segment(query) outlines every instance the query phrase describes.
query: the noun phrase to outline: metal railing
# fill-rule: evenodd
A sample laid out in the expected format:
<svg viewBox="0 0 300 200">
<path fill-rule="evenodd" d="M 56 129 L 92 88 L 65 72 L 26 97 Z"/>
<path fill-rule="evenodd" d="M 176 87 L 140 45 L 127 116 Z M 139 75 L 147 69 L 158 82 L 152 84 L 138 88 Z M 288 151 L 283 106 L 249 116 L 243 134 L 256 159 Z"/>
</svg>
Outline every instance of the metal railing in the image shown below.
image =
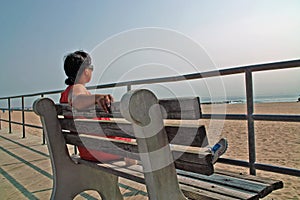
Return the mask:
<svg viewBox="0 0 300 200">
<path fill-rule="evenodd" d="M 158 78 L 113 83 L 88 87 L 87 89 L 100 89 L 118 87 L 126 87 L 129 91 L 133 85 L 151 84 L 155 83 L 172 82 L 201 79 L 212 77 L 223 76 L 238 74 L 244 74 L 245 78 L 246 92 L 246 98 L 247 110 L 246 114 L 203 114 L 202 118 L 207 119 L 243 120 L 247 120 L 248 134 L 248 141 L 249 161 L 238 160 L 226 158 L 220 158 L 218 161 L 222 163 L 245 167 L 249 167 L 250 174 L 255 175 L 256 173 L 256 169 L 291 175 L 300 177 L 300 169 L 290 168 L 259 163 L 256 162 L 255 132 L 254 129 L 254 121 L 272 121 L 295 122 L 300 122 L 300 114 L 298 115 L 254 114 L 253 89 L 253 83 L 252 76 L 254 72 L 262 71 L 283 69 L 300 67 L 300 60 L 293 60 L 289 61 L 277 62 L 272 63 L 252 65 L 218 70 L 199 73 L 195 73 L 178 76 Z M 63 90 L 57 90 L 55 91 L 44 92 L 24 95 L 5 97 L 0 98 L 0 100 L 7 100 L 8 108 L 0 108 L 0 109 L 9 111 L 8 120 L 0 118 L 0 130 L 1 128 L 1 121 L 9 123 L 9 133 L 12 132 L 11 124 L 23 125 L 23 138 L 25 138 L 25 126 L 40 129 L 43 127 L 25 123 L 25 112 L 32 112 L 32 110 L 24 110 L 24 99 L 27 97 L 42 96 L 61 93 Z M 11 113 L 14 109 L 11 108 L 11 99 L 15 99 L 20 97 L 21 99 L 22 122 L 11 121 Z M 45 137 L 43 137 L 43 144 L 45 144 Z"/>
</svg>

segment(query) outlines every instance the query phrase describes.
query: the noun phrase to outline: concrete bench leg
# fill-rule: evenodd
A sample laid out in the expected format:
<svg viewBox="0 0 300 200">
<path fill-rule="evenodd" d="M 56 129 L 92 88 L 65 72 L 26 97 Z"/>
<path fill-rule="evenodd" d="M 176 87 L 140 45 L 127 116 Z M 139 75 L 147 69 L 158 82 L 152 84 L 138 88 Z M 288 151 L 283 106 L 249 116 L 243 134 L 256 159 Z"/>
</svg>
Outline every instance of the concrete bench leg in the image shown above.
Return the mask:
<svg viewBox="0 0 300 200">
<path fill-rule="evenodd" d="M 52 200 L 72 200 L 77 195 L 84 191 L 89 190 L 93 190 L 97 191 L 103 200 L 123 200 L 123 197 L 120 191 L 118 184 L 118 177 L 114 175 L 80 164 L 71 163 L 62 169 L 64 170 L 59 170 L 63 173 L 59 173 L 59 175 L 54 178 L 54 186 L 53 191 L 51 197 Z"/>
</svg>

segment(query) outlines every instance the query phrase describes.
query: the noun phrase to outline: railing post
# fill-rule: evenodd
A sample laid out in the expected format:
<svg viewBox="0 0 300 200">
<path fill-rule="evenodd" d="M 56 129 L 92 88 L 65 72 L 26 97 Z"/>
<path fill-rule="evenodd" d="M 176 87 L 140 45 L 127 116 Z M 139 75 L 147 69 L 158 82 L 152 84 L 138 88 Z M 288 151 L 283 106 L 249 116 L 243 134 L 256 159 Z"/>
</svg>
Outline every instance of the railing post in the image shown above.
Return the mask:
<svg viewBox="0 0 300 200">
<path fill-rule="evenodd" d="M 0 109 L 0 131 L 2 129 L 1 124 L 2 120 L 1 115 L 2 114 Z M 3 112 L 3 111 L 2 110 L 2 112 Z"/>
<path fill-rule="evenodd" d="M 250 69 L 246 69 L 245 74 L 246 82 L 246 86 L 247 106 L 247 112 L 248 132 L 248 142 L 249 156 L 250 174 L 252 175 L 256 175 L 256 171 L 255 166 L 256 158 L 255 139 L 254 121 L 253 116 L 253 104 L 253 89 L 252 72 Z"/>
<path fill-rule="evenodd" d="M 46 142 L 45 141 L 45 133 L 43 128 L 43 139 L 42 143 L 44 146 Z M 42 99 L 44 96 L 44 94 L 41 94 Z"/>
<path fill-rule="evenodd" d="M 22 138 L 25 138 L 25 113 L 24 108 L 25 110 L 24 101 L 24 96 L 22 96 L 22 122 L 23 134 Z"/>
<path fill-rule="evenodd" d="M 127 92 L 131 90 L 131 85 L 127 85 Z"/>
<path fill-rule="evenodd" d="M 12 131 L 11 122 L 11 100 L 12 99 L 8 98 L 8 108 L 9 122 L 9 133 L 13 132 Z"/>
</svg>

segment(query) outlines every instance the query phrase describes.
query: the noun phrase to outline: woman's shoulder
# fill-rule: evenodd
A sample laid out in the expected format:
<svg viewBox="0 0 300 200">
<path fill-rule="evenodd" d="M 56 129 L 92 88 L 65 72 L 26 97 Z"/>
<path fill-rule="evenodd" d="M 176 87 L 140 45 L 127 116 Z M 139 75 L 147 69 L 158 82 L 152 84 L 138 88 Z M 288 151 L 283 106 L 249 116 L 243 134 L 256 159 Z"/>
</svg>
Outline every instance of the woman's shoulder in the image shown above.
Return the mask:
<svg viewBox="0 0 300 200">
<path fill-rule="evenodd" d="M 85 94 L 89 95 L 90 93 L 86 88 L 84 85 L 80 84 L 76 84 L 74 85 L 73 86 L 72 91 L 73 95 L 80 94 Z"/>
</svg>

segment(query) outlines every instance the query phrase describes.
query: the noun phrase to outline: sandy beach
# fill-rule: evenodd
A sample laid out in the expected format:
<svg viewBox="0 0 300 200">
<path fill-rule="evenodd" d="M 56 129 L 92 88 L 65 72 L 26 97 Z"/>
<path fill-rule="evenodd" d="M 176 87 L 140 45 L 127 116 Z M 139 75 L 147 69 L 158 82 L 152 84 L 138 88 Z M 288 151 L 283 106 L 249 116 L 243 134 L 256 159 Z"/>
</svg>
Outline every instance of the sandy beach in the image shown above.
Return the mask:
<svg viewBox="0 0 300 200">
<path fill-rule="evenodd" d="M 256 159 L 258 163 L 270 164 L 280 166 L 295 168 L 300 168 L 300 123 L 292 122 L 277 122 L 255 121 L 256 147 Z M 203 120 L 203 119 L 198 122 L 205 125 L 208 133 L 209 141 L 211 144 L 218 140 L 221 137 L 226 137 L 229 142 L 229 149 L 223 157 L 244 160 L 248 160 L 247 129 L 247 122 L 238 120 L 230 120 L 225 121 L 221 120 Z M 284 188 L 274 192 L 264 199 L 300 199 L 300 178 L 292 176 L 284 175 L 257 170 L 257 175 L 282 180 L 284 183 Z M 255 104 L 254 113 L 261 114 L 300 114 L 300 103 L 295 102 L 293 103 L 265 103 Z M 242 114 L 246 113 L 246 104 L 222 104 L 220 105 L 202 105 L 202 112 L 207 114 L 212 112 L 223 111 L 226 109 L 225 113 L 232 114 Z M 27 123 L 30 124 L 40 125 L 39 119 L 33 112 L 26 112 L 25 118 Z M 238 172 L 248 173 L 248 168 L 237 167 L 220 164 L 216 164 L 216 168 L 224 168 Z M 42 131 L 37 129 L 26 127 L 26 134 L 40 135 L 42 138 Z M 12 114 L 12 120 L 21 122 L 21 112 L 15 111 Z M 14 132 L 21 132 L 22 127 L 18 125 L 13 125 L 12 128 Z M 8 119 L 8 112 L 3 113 L 1 112 L 1 119 Z M 9 123 L 1 122 L 2 129 L 7 129 Z"/>
</svg>

